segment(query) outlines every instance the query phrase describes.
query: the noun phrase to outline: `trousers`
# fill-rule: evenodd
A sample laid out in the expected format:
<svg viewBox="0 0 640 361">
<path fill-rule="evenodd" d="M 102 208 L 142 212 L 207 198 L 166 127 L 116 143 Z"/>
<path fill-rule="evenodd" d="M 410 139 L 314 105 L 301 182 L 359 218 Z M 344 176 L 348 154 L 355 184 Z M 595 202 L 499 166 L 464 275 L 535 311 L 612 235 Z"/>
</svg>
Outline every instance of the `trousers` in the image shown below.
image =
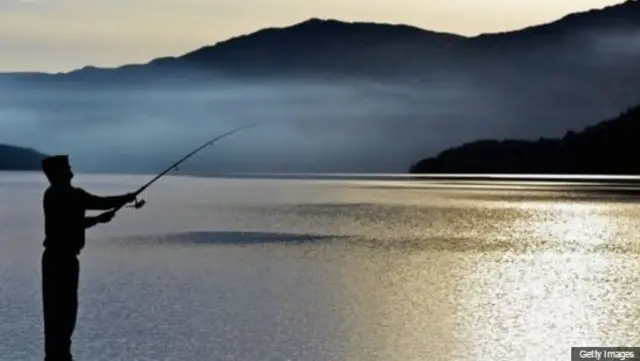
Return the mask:
<svg viewBox="0 0 640 361">
<path fill-rule="evenodd" d="M 73 361 L 71 350 L 72 337 L 76 324 L 78 304 L 79 261 L 76 255 L 72 254 L 57 253 L 49 250 L 45 250 L 42 257 L 42 285 L 45 345 L 45 361 Z"/>
</svg>

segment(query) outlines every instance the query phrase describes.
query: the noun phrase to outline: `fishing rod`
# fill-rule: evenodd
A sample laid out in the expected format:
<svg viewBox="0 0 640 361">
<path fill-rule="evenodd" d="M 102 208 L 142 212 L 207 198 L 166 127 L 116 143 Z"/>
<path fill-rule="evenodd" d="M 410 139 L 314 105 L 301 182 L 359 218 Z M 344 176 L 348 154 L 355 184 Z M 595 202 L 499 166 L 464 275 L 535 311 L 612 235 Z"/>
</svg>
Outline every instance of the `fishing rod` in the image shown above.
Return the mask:
<svg viewBox="0 0 640 361">
<path fill-rule="evenodd" d="M 165 175 L 178 167 L 182 163 L 200 151 L 208 146 L 212 145 L 219 140 L 238 132 L 258 125 L 255 123 L 233 129 L 214 138 L 208 141 L 196 149 L 189 153 L 179 160 L 174 163 L 156 176 L 151 180 L 138 189 L 134 194 L 137 196 L 158 180 Z M 128 207 L 139 209 L 146 203 L 144 200 L 136 200 L 134 204 Z M 123 205 L 111 211 L 114 213 L 114 214 L 126 205 Z"/>
</svg>

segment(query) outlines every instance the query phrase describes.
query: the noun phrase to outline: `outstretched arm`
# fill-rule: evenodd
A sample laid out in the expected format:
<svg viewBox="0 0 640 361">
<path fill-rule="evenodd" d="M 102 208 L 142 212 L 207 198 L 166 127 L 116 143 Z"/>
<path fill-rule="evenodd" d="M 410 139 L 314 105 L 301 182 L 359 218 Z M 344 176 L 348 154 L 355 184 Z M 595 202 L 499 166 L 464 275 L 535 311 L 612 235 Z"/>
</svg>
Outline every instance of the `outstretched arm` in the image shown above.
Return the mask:
<svg viewBox="0 0 640 361">
<path fill-rule="evenodd" d="M 111 221 L 111 220 L 114 216 L 115 212 L 111 211 L 107 211 L 109 212 L 104 212 L 96 216 L 85 217 L 84 222 L 84 228 L 87 229 L 93 227 L 98 224 L 103 223 L 107 223 Z"/>
<path fill-rule="evenodd" d="M 100 223 L 101 223 L 98 219 L 98 217 L 95 217 L 91 216 L 89 217 L 85 217 L 84 224 L 84 228 L 86 229 L 91 228 Z"/>
<path fill-rule="evenodd" d="M 136 197 L 135 193 L 130 193 L 122 195 L 114 196 L 108 196 L 104 197 L 91 194 L 81 189 L 79 190 L 82 194 L 84 208 L 87 210 L 108 210 L 123 206 L 128 203 L 135 201 Z"/>
</svg>

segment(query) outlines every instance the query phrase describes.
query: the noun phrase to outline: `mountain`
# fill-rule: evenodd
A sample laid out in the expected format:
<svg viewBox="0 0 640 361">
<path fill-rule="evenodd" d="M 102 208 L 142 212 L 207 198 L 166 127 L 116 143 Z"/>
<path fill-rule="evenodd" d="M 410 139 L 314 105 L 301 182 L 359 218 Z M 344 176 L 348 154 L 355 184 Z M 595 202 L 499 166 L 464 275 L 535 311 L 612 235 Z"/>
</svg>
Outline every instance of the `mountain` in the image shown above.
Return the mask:
<svg viewBox="0 0 640 361">
<path fill-rule="evenodd" d="M 568 15 L 556 21 L 514 31 L 469 37 L 426 30 L 406 25 L 339 21 L 314 18 L 288 27 L 262 29 L 253 33 L 236 37 L 175 57 L 157 58 L 145 64 L 126 65 L 113 69 L 89 66 L 67 73 L 53 74 L 23 73 L 14 75 L 23 80 L 33 79 L 100 80 L 104 81 L 146 79 L 154 79 L 174 76 L 178 78 L 183 76 L 190 80 L 201 79 L 204 75 L 248 77 L 258 76 L 281 77 L 286 75 L 412 78 L 424 76 L 433 71 L 469 71 L 468 67 L 489 66 L 496 70 L 505 63 L 528 60 L 540 61 L 545 68 L 558 63 L 554 56 L 571 57 L 574 62 L 579 58 L 579 52 L 588 50 L 598 36 L 636 36 L 630 32 L 640 30 L 640 0 L 629 0 L 621 4 Z M 563 54 L 551 54 L 547 51 L 557 51 Z"/>
<path fill-rule="evenodd" d="M 184 55 L 154 59 L 147 63 L 105 69 L 89 66 L 69 73 L 53 74 L 25 73 L 0 76 L 0 110 L 9 123 L 0 122 L 0 133 L 12 131 L 15 141 L 72 153 L 78 165 L 132 171 L 176 157 L 211 134 L 255 121 L 262 127 L 236 138 L 210 155 L 192 160 L 195 168 L 233 172 L 405 172 L 407 163 L 477 139 L 528 139 L 561 137 L 567 129 L 580 129 L 640 102 L 640 1 L 628 1 L 610 7 L 572 14 L 552 22 L 514 31 L 468 37 L 425 30 L 410 26 L 312 19 L 287 27 L 265 29 L 197 49 Z"/>
<path fill-rule="evenodd" d="M 33 149 L 0 144 L 0 171 L 24 171 L 41 170 L 41 160 L 47 156 Z"/>
<path fill-rule="evenodd" d="M 640 149 L 638 141 L 640 134 L 640 106 L 628 110 L 617 117 L 586 128 L 580 132 L 569 131 L 562 139 L 546 139 L 542 138 L 537 141 L 515 140 L 483 140 L 470 143 L 444 151 L 435 157 L 422 160 L 411 167 L 410 173 L 442 173 L 545 174 L 555 174 L 640 175 L 640 163 L 634 160 Z"/>
<path fill-rule="evenodd" d="M 268 28 L 200 48 L 181 56 L 156 58 L 145 64 L 132 64 L 114 68 L 102 68 L 89 66 L 66 73 L 52 74 L 27 73 L 15 74 L 17 79 L 44 81 L 58 80 L 81 81 L 104 81 L 108 82 L 137 80 L 154 81 L 161 79 L 184 79 L 191 81 L 224 77 L 246 78 L 264 77 L 268 78 L 288 76 L 353 77 L 385 77 L 422 71 L 428 64 L 439 65 L 449 56 L 455 56 L 454 49 L 466 39 L 457 35 L 428 31 L 411 26 L 356 22 L 346 22 L 313 18 L 297 24 L 281 28 Z"/>
</svg>

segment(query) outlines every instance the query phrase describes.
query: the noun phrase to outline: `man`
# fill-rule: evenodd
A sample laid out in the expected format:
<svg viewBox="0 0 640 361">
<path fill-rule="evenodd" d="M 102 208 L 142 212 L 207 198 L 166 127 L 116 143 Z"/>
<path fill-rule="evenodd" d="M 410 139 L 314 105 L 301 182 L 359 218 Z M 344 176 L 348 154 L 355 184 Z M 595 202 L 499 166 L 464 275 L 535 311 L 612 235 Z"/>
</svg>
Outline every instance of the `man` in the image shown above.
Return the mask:
<svg viewBox="0 0 640 361">
<path fill-rule="evenodd" d="M 44 250 L 42 258 L 42 283 L 45 339 L 45 361 L 72 361 L 71 348 L 71 338 L 76 324 L 77 308 L 77 295 L 79 268 L 78 256 L 85 245 L 85 230 L 100 223 L 108 223 L 116 213 L 112 210 L 134 201 L 137 196 L 133 193 L 119 196 L 101 197 L 90 194 L 83 190 L 72 186 L 71 181 L 74 175 L 69 164 L 68 155 L 59 155 L 46 158 L 42 162 L 42 169 L 51 184 L 44 193 L 43 201 L 45 221 L 45 233 Z M 85 217 L 85 210 L 111 210 L 94 217 Z"/>
</svg>

